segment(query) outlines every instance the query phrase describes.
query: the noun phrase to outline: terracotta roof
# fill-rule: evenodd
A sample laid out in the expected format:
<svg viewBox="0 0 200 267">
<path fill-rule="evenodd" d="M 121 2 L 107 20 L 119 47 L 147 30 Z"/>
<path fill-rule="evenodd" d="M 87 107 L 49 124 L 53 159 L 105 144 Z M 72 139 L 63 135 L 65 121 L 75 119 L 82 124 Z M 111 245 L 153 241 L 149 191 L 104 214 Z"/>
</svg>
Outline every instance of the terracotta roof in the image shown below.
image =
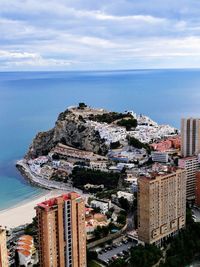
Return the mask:
<svg viewBox="0 0 200 267">
<path fill-rule="evenodd" d="M 25 240 L 18 240 L 17 243 L 19 245 L 23 245 L 24 244 L 25 245 L 32 246 L 33 244 L 34 243 L 29 240 L 23 241 Z"/>
<path fill-rule="evenodd" d="M 29 251 L 21 249 L 17 249 L 18 253 L 20 253 L 27 257 L 31 255 L 31 253 Z"/>
<path fill-rule="evenodd" d="M 17 249 L 21 249 L 29 251 L 31 250 L 31 246 L 27 244 L 18 244 Z"/>
<path fill-rule="evenodd" d="M 33 237 L 29 235 L 24 235 L 20 237 L 19 240 L 26 240 L 33 241 Z"/>
</svg>

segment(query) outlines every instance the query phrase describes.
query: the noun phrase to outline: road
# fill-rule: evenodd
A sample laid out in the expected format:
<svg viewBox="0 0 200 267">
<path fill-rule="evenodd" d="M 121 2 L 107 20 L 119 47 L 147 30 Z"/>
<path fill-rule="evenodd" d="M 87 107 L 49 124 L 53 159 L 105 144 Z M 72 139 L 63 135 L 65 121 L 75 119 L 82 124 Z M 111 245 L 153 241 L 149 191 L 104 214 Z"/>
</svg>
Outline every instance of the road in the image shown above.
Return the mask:
<svg viewBox="0 0 200 267">
<path fill-rule="evenodd" d="M 134 212 L 132 211 L 133 212 L 129 212 L 127 218 L 127 232 L 129 232 L 135 229 L 134 220 Z"/>
</svg>

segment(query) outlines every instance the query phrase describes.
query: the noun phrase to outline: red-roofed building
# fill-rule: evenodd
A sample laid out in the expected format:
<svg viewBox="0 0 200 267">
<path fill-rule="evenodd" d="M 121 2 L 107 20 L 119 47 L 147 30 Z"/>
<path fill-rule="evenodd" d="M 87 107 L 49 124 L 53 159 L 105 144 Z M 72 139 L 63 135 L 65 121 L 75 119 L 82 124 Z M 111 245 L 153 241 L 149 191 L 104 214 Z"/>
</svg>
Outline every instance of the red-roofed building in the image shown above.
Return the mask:
<svg viewBox="0 0 200 267">
<path fill-rule="evenodd" d="M 31 262 L 32 255 L 35 253 L 35 249 L 34 244 L 33 237 L 28 235 L 24 235 L 20 237 L 17 242 L 17 245 L 16 249 L 18 253 L 20 266 L 28 266 Z"/>
<path fill-rule="evenodd" d="M 164 152 L 165 152 L 171 149 L 180 149 L 181 145 L 181 139 L 178 135 L 177 137 L 173 137 L 172 139 L 172 137 L 165 140 L 160 141 L 156 143 L 154 143 L 150 145 L 155 151 Z"/>
</svg>

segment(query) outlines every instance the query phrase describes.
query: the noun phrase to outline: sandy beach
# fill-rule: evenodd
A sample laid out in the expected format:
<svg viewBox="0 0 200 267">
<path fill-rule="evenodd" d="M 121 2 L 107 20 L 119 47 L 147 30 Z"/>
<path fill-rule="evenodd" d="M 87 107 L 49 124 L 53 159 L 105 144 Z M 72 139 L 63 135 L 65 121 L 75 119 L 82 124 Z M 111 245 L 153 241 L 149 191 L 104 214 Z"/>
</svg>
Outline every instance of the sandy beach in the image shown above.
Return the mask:
<svg viewBox="0 0 200 267">
<path fill-rule="evenodd" d="M 58 196 L 65 193 L 64 191 L 58 190 L 53 190 L 49 191 L 45 191 L 45 193 L 33 199 L 28 201 L 27 203 L 23 202 L 24 203 L 20 203 L 14 207 L 4 210 L 0 211 L 0 225 L 4 227 L 10 228 L 17 227 L 17 226 L 32 222 L 32 218 L 35 216 L 35 212 L 34 207 L 39 203 L 47 199 Z"/>
</svg>

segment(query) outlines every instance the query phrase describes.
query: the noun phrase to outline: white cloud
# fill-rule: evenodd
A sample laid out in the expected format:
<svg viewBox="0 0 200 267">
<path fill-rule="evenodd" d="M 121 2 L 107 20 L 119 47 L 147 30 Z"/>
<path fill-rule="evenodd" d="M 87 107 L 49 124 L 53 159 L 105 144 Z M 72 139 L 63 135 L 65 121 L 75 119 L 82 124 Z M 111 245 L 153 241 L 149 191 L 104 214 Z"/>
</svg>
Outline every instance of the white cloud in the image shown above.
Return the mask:
<svg viewBox="0 0 200 267">
<path fill-rule="evenodd" d="M 71 65 L 72 63 L 72 62 L 65 60 L 59 59 L 61 60 L 51 59 L 52 58 L 45 59 L 41 57 L 39 57 L 33 60 L 29 60 L 21 61 L 12 61 L 12 63 L 10 63 L 6 66 L 12 65 L 11 64 L 16 66 L 19 67 L 28 67 L 26 66 L 33 67 L 55 67 L 53 68 L 59 67 L 57 68 L 63 67 L 67 67 Z"/>
<path fill-rule="evenodd" d="M 185 0 L 181 4 L 176 0 L 167 0 L 162 4 L 157 0 L 142 1 L 130 0 L 112 0 L 108 1 L 86 0 L 82 1 L 78 0 L 16 0 L 11 3 L 5 0 L 0 0 L 0 53 L 1 69 L 6 68 L 14 69 L 19 68 L 64 68 L 81 69 L 126 68 L 170 66 L 200 66 L 200 18 L 197 10 L 198 4 L 192 0 L 190 4 Z M 188 16 L 190 11 L 194 16 Z"/>
<path fill-rule="evenodd" d="M 141 22 L 150 23 L 152 24 L 166 22 L 166 20 L 165 18 L 161 18 L 148 15 L 135 15 L 129 16 L 131 15 L 123 16 L 119 16 L 108 14 L 104 12 L 92 10 L 91 11 L 83 10 L 78 10 L 70 9 L 71 13 L 79 17 L 87 17 L 97 19 L 97 20 L 121 22 L 125 21 L 126 22 Z"/>
<path fill-rule="evenodd" d="M 73 64 L 74 62 L 68 60 L 51 58 L 44 58 L 40 55 L 36 53 L 21 52 L 0 50 L 0 59 L 1 65 L 0 69 L 4 69 L 3 68 L 7 69 L 15 67 L 23 68 L 23 69 L 28 67 L 33 68 L 39 68 L 43 67 L 52 68 L 58 68 L 67 67 Z"/>
<path fill-rule="evenodd" d="M 38 55 L 34 53 L 21 52 L 11 51 L 0 50 L 0 60 L 5 59 L 3 60 L 8 59 L 35 59 L 39 58 L 39 55 Z"/>
</svg>

